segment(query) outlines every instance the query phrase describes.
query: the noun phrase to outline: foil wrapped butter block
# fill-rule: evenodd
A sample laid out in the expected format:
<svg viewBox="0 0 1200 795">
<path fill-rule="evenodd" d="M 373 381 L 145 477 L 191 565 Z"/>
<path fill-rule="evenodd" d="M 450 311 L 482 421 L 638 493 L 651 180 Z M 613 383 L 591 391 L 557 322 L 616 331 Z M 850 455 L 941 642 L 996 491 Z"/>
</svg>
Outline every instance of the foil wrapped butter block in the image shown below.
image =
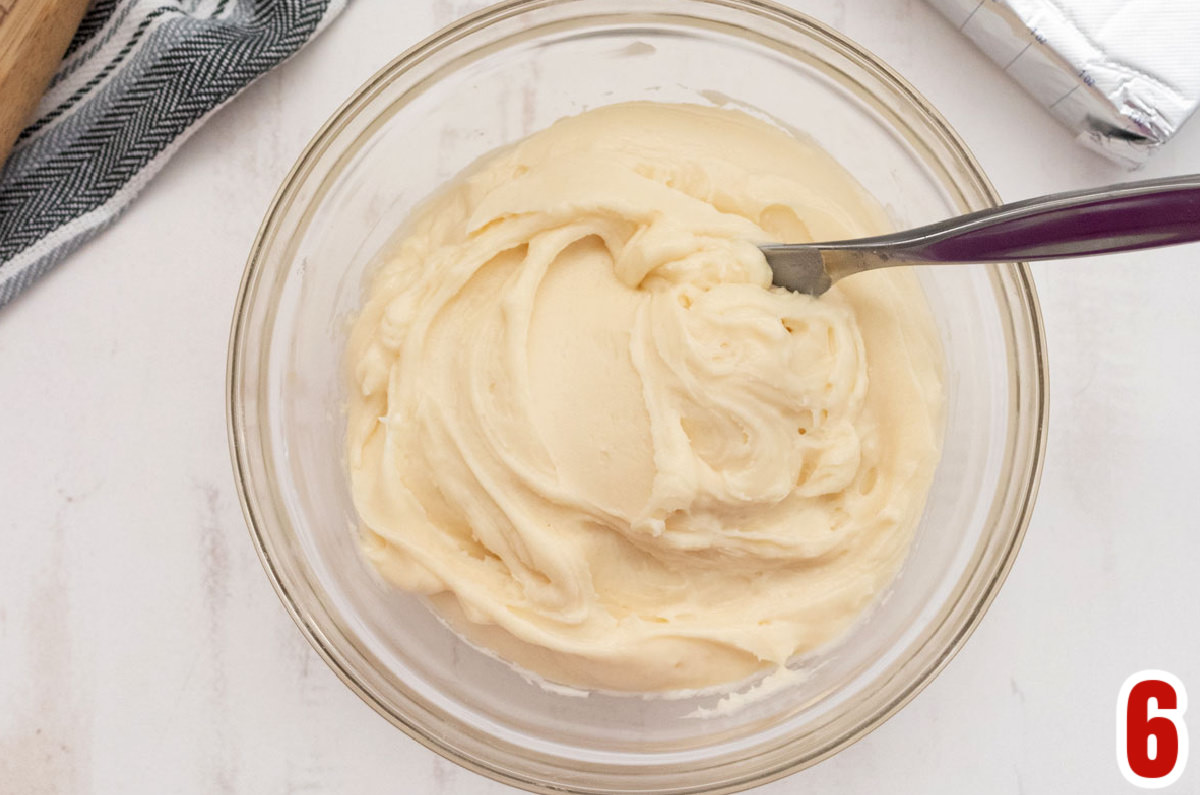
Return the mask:
<svg viewBox="0 0 1200 795">
<path fill-rule="evenodd" d="M 928 0 L 1068 127 L 1076 131 L 1081 142 L 1132 169 L 1142 164 L 1150 153 L 1170 139 L 1200 103 L 1200 0 Z"/>
</svg>

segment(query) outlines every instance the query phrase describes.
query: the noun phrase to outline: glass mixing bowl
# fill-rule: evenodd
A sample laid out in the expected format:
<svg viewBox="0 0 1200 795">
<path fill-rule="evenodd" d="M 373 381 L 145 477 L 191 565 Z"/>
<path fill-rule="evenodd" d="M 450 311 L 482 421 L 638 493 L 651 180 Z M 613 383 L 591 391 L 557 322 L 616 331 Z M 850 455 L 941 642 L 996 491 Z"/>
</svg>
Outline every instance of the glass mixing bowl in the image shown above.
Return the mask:
<svg viewBox="0 0 1200 795">
<path fill-rule="evenodd" d="M 886 595 L 839 642 L 794 663 L 805 672 L 769 698 L 701 718 L 721 697 L 705 693 L 670 699 L 590 693 L 586 698 L 541 687 L 446 629 L 422 600 L 384 585 L 360 555 L 343 451 L 344 339 L 373 261 L 416 204 L 478 157 L 565 117 L 600 105 L 635 100 L 713 104 L 738 108 L 814 138 L 885 205 L 900 228 L 996 204 L 996 194 L 959 138 L 912 87 L 863 49 L 814 20 L 760 0 L 517 0 L 492 7 L 447 27 L 383 68 L 338 111 L 311 143 L 274 199 L 249 258 L 233 324 L 228 371 L 230 437 L 240 495 L 258 552 L 284 604 L 308 639 L 348 686 L 396 726 L 438 753 L 484 775 L 533 791 L 595 793 L 729 792 L 765 782 L 815 763 L 862 737 L 907 702 L 943 667 L 976 626 L 1012 564 L 1032 509 L 1045 438 L 1047 388 L 1042 326 L 1029 270 L 1022 264 L 919 269 L 945 348 L 948 398 L 944 454 L 909 556 Z"/>
</svg>

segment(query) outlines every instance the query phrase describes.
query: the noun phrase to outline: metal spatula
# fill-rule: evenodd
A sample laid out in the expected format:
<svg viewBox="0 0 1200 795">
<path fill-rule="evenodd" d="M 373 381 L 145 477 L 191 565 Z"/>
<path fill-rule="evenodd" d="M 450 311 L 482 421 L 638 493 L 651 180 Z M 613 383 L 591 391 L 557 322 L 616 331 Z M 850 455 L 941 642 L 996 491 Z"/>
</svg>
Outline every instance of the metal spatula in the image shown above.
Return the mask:
<svg viewBox="0 0 1200 795">
<path fill-rule="evenodd" d="M 776 244 L 760 246 L 773 272 L 773 282 L 793 291 L 820 296 L 836 281 L 859 272 L 897 265 L 988 263 L 1075 257 L 1200 241 L 1200 174 L 1129 183 L 1096 189 L 1045 196 L 956 217 L 927 226 L 877 237 L 814 244 Z"/>
</svg>

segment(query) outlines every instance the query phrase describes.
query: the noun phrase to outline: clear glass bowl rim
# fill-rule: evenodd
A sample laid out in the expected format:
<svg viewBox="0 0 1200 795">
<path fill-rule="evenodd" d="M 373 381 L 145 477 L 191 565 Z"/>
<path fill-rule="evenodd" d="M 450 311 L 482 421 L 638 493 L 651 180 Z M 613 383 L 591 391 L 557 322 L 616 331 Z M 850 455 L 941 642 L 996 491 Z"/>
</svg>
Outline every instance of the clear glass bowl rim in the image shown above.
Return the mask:
<svg viewBox="0 0 1200 795">
<path fill-rule="evenodd" d="M 330 641 L 320 619 L 301 602 L 277 564 L 272 534 L 282 532 L 266 520 L 260 502 L 270 489 L 256 481 L 251 460 L 253 442 L 244 401 L 246 386 L 244 363 L 260 352 L 247 350 L 248 323 L 265 268 L 264 255 L 287 208 L 296 200 L 312 166 L 348 120 L 362 110 L 380 87 L 402 78 L 411 68 L 433 54 L 500 19 L 555 6 L 571 5 L 572 0 L 506 0 L 461 18 L 394 58 L 354 92 L 312 138 L 274 196 L 253 244 L 238 293 L 230 336 L 227 366 L 227 431 L 238 496 L 256 551 L 279 598 L 307 640 L 343 682 L 379 714 L 426 747 L 457 764 L 505 784 L 536 792 L 605 792 L 606 783 L 628 782 L 637 771 L 606 772 L 562 767 L 532 752 L 524 760 L 508 757 L 470 729 L 421 710 L 397 710 L 387 704 L 355 672 L 345 650 Z M 880 688 L 873 703 L 855 702 L 848 706 L 862 713 L 849 730 L 828 739 L 816 752 L 790 757 L 786 743 L 774 745 L 740 761 L 738 772 L 727 771 L 710 784 L 693 781 L 682 786 L 644 790 L 664 793 L 733 792 L 772 781 L 822 761 L 865 736 L 907 704 L 944 668 L 975 630 L 1011 569 L 1026 531 L 1038 490 L 1045 450 L 1048 413 L 1047 356 L 1040 307 L 1027 263 L 994 266 L 993 278 L 1009 283 L 1025 322 L 1014 324 L 1013 334 L 1025 331 L 1030 363 L 1025 395 L 1029 404 L 1026 423 L 1015 430 L 1019 438 L 1006 462 L 1008 493 L 1003 507 L 1014 515 L 1001 545 L 984 561 L 977 552 L 972 567 L 989 566 L 989 574 L 973 581 L 978 591 L 969 601 L 959 592 L 921 639 L 920 649 L 938 640 L 940 648 L 900 687 Z M 694 18 L 704 19 L 704 7 L 721 7 L 759 16 L 816 36 L 868 68 L 909 104 L 938 135 L 974 188 L 991 204 L 999 204 L 999 197 L 972 154 L 946 121 L 911 84 L 871 53 L 818 20 L 768 0 L 674 0 L 695 8 Z M 885 678 L 895 680 L 918 655 L 896 662 Z M 570 774 L 574 785 L 555 784 L 556 774 Z M 579 776 L 595 777 L 585 785 Z"/>
</svg>

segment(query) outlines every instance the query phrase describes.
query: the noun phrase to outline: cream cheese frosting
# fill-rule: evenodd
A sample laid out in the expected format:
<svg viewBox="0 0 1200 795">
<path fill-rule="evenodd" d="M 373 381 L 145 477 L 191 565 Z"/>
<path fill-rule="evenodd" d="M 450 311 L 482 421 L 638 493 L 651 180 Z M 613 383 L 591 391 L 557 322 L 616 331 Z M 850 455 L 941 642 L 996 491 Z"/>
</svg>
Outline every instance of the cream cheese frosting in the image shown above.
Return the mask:
<svg viewBox="0 0 1200 795">
<path fill-rule="evenodd" d="M 634 692 L 685 689 L 729 683 L 830 641 L 845 631 L 893 578 L 907 551 L 938 461 L 944 393 L 937 328 L 913 273 L 894 268 L 849 278 L 818 300 L 777 288 L 755 242 L 846 238 L 884 232 L 889 226 L 881 207 L 819 146 L 740 112 L 687 105 L 635 103 L 603 107 L 564 120 L 477 163 L 416 213 L 374 277 L 349 340 L 348 464 L 367 557 L 391 584 L 425 595 L 465 636 L 553 682 Z"/>
</svg>

